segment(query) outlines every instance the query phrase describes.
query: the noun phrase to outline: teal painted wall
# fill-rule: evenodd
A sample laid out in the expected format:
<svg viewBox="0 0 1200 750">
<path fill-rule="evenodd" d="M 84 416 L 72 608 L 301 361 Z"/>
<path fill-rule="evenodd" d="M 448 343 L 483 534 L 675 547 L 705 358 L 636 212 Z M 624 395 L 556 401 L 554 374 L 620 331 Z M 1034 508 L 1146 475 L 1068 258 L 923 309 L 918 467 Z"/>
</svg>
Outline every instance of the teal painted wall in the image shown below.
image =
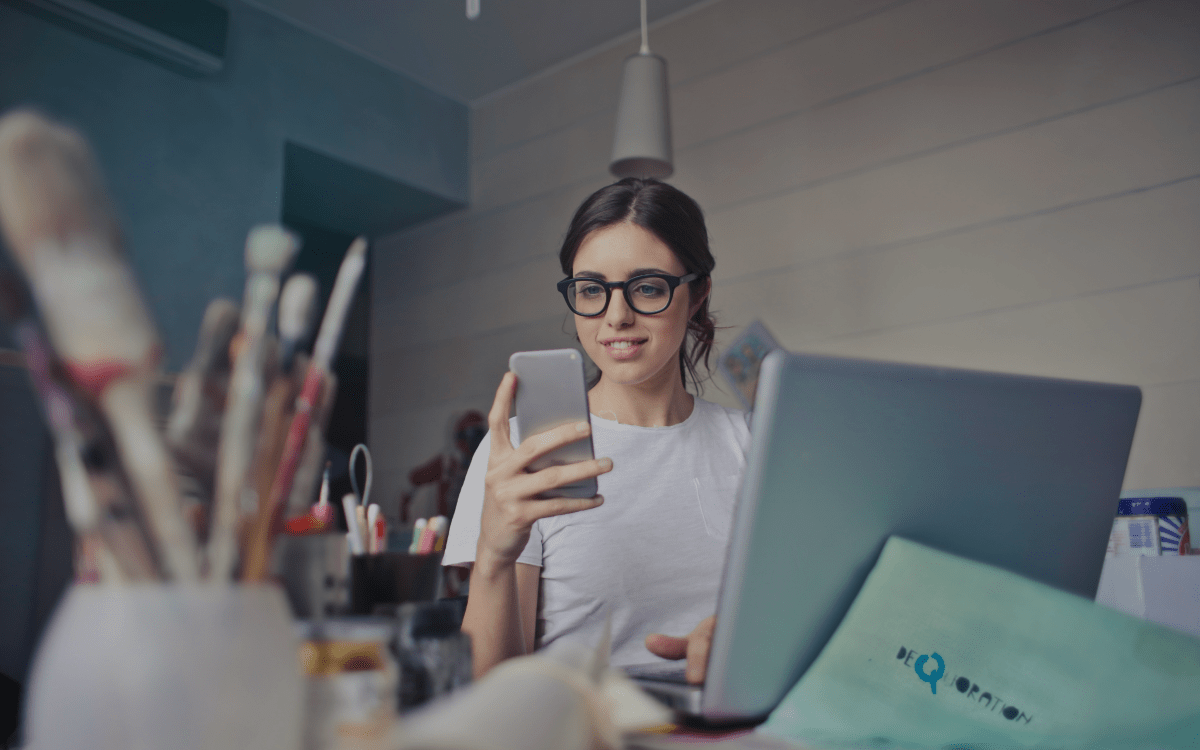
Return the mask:
<svg viewBox="0 0 1200 750">
<path fill-rule="evenodd" d="M 123 219 L 129 253 L 164 337 L 168 369 L 177 370 L 189 360 L 205 305 L 216 295 L 240 299 L 244 280 L 243 243 L 247 230 L 256 223 L 280 221 L 283 209 L 284 143 L 289 141 L 462 206 L 468 199 L 468 111 L 466 105 L 440 96 L 392 72 L 251 7 L 230 2 L 230 30 L 224 72 L 211 78 L 190 78 L 0 3 L 0 111 L 28 103 L 80 129 L 92 143 Z M 24 374 L 10 369 L 0 379 L 0 518 L 0 669 L 21 680 L 39 623 L 35 582 L 41 527 L 38 499 L 43 495 L 44 434 L 28 394 Z M 11 347 L 7 331 L 0 329 L 0 347 Z"/>
<path fill-rule="evenodd" d="M 225 71 L 213 78 L 189 78 L 0 3 L 0 110 L 31 103 L 83 130 L 94 146 L 125 224 L 130 255 L 142 279 L 165 338 L 169 369 L 179 369 L 189 358 L 205 303 L 215 295 L 241 296 L 243 239 L 251 224 L 281 219 L 284 145 L 286 139 L 449 200 L 465 203 L 468 196 L 468 108 L 261 11 L 232 2 Z"/>
</svg>

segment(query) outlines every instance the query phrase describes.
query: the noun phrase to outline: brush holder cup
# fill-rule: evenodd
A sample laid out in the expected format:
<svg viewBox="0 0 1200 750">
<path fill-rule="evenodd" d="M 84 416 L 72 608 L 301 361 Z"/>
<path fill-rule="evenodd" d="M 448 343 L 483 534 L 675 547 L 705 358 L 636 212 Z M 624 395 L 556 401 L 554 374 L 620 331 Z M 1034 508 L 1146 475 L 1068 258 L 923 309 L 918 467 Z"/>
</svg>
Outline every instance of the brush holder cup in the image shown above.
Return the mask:
<svg viewBox="0 0 1200 750">
<path fill-rule="evenodd" d="M 276 586 L 75 585 L 64 595 L 39 647 L 31 674 L 25 725 L 26 740 L 30 748 L 88 748 L 92 750 L 149 750 L 254 748 L 258 750 L 295 750 L 300 746 L 303 698 L 297 639 L 283 594 Z"/>
<path fill-rule="evenodd" d="M 433 601 L 442 587 L 442 552 L 417 555 L 400 552 L 388 552 L 374 554 L 352 556 L 350 561 L 351 581 L 350 613 L 361 615 L 370 615 L 380 611 L 388 613 L 394 612 L 396 605 L 406 602 Z"/>
<path fill-rule="evenodd" d="M 300 619 L 310 619 L 343 614 L 348 607 L 350 558 L 346 535 L 337 532 L 296 536 L 280 535 L 274 549 L 274 572 L 282 584 L 294 616 Z"/>
</svg>

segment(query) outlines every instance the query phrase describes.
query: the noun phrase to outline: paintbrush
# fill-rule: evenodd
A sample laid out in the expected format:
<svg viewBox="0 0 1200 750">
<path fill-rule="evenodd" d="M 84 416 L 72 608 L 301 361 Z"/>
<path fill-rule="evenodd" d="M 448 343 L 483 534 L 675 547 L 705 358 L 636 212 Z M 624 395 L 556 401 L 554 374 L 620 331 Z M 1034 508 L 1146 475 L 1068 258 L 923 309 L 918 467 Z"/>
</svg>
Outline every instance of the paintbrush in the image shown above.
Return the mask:
<svg viewBox="0 0 1200 750">
<path fill-rule="evenodd" d="M 330 417 L 337 384 L 337 376 L 329 375 L 323 383 L 305 441 L 287 502 L 281 500 L 261 504 L 246 539 L 243 578 L 249 570 L 254 575 L 265 576 L 269 566 L 272 538 L 284 525 L 285 514 L 288 519 L 304 516 L 312 502 L 314 489 L 320 476 L 325 454 L 325 443 L 322 433 Z M 281 423 L 282 430 L 277 435 L 280 446 L 277 462 L 271 466 L 277 471 L 268 477 L 271 490 L 269 497 L 277 498 L 274 483 L 278 478 L 278 468 L 294 419 L 295 411 L 287 411 L 287 420 Z M 307 372 L 308 359 L 300 354 L 297 358 L 298 371 Z M 298 407 L 300 400 L 294 397 L 290 403 Z M 296 383 L 297 391 L 302 383 Z"/>
<path fill-rule="evenodd" d="M 219 298 L 211 301 L 206 309 L 193 358 L 175 384 L 172 409 L 166 425 L 166 441 L 177 463 L 198 482 L 207 501 L 212 501 L 222 416 L 225 409 L 232 364 L 229 354 L 229 344 L 239 328 L 239 307 L 231 300 Z"/>
<path fill-rule="evenodd" d="M 244 566 L 248 558 L 246 551 L 253 546 L 252 540 L 260 537 L 267 538 L 269 525 L 269 505 L 265 500 L 270 494 L 275 472 L 282 453 L 288 427 L 294 412 L 294 406 L 300 385 L 298 378 L 281 373 L 273 382 L 264 403 L 262 422 L 255 455 L 253 473 L 253 486 L 256 497 L 265 499 L 257 503 L 252 514 L 243 514 L 239 536 L 242 543 Z M 301 354 L 297 359 L 301 362 L 307 363 L 306 355 Z"/>
<path fill-rule="evenodd" d="M 100 515 L 81 456 L 81 443 L 75 426 L 71 400 L 51 378 L 51 354 L 34 322 L 24 315 L 23 295 L 18 295 L 16 282 L 6 274 L 0 280 L 0 304 L 10 320 L 15 320 L 12 335 L 24 355 L 26 367 L 43 408 L 43 414 L 53 439 L 66 517 L 78 539 L 77 564 L 90 555 L 95 561 L 96 573 L 101 581 L 120 582 L 123 577 L 119 566 L 110 554 L 104 554 L 104 543 L 99 531 Z"/>
<path fill-rule="evenodd" d="M 284 524 L 284 533 L 298 535 L 322 532 L 330 526 L 333 520 L 333 506 L 329 503 L 330 481 L 330 462 L 326 461 L 322 476 L 319 494 L 317 503 L 312 505 L 308 513 L 287 518 Z"/>
<path fill-rule="evenodd" d="M 157 428 L 152 402 L 161 350 L 151 318 L 124 257 L 117 223 L 88 146 L 78 134 L 29 111 L 18 111 L 0 118 L 0 223 L 14 257 L 26 275 L 49 336 L 73 382 L 97 404 L 110 429 L 126 473 L 153 537 L 163 569 L 169 577 L 182 581 L 198 580 L 197 546 L 180 507 L 177 476 Z"/>
<path fill-rule="evenodd" d="M 233 367 L 227 404 L 221 427 L 213 521 L 209 545 L 209 579 L 213 581 L 229 581 L 237 561 L 237 531 L 240 517 L 245 506 L 255 507 L 262 501 L 244 497 L 257 443 L 264 396 L 263 381 L 268 349 L 267 341 L 268 323 L 280 290 L 280 277 L 297 251 L 296 237 L 277 226 L 260 226 L 251 230 L 246 241 L 246 265 L 249 272 L 242 309 L 241 348 Z"/>
<path fill-rule="evenodd" d="M 359 237 L 351 244 L 341 265 L 321 324 L 303 386 L 272 487 L 269 501 L 272 521 L 271 535 L 275 533 L 275 525 L 282 515 L 283 505 L 289 497 L 313 416 L 313 410 L 322 394 L 323 384 L 328 378 L 333 357 L 336 352 L 354 294 L 365 268 L 367 243 L 365 238 Z M 247 565 L 242 578 L 248 581 L 259 581 L 266 577 L 270 543 L 270 537 L 265 541 L 257 540 L 248 551 L 248 560 L 254 559 L 253 566 Z"/>
<path fill-rule="evenodd" d="M 93 554 L 103 582 L 150 581 L 160 577 L 151 552 L 122 479 L 106 474 L 114 470 L 110 441 L 98 435 L 98 422 L 88 404 L 77 396 L 70 383 L 66 381 L 50 347 L 33 317 L 20 283 L 9 274 L 0 275 L 0 307 L 13 325 L 13 336 L 24 355 L 26 367 L 41 404 L 53 441 L 67 519 L 78 538 L 81 555 Z"/>
<path fill-rule="evenodd" d="M 107 546 L 101 533 L 101 515 L 82 456 L 82 441 L 75 424 L 75 416 L 72 401 L 68 394 L 50 378 L 50 355 L 38 332 L 27 323 L 16 325 L 14 335 L 26 357 L 27 367 L 43 405 L 44 415 L 52 436 L 67 520 L 83 546 L 97 551 Z M 118 583 L 125 578 L 114 557 L 98 554 L 100 581 Z M 112 562 L 112 567 L 103 567 L 105 561 Z"/>
<path fill-rule="evenodd" d="M 272 383 L 263 409 L 263 421 L 254 467 L 254 486 L 258 498 L 268 498 L 294 412 L 296 397 L 302 385 L 301 375 L 310 360 L 301 350 L 301 345 L 311 332 L 316 305 L 317 283 L 311 275 L 295 274 L 288 279 L 280 295 L 277 321 L 280 339 L 279 374 Z M 257 548 L 269 538 L 272 520 L 269 502 L 259 502 L 253 516 L 247 520 L 243 541 L 244 558 L 248 559 L 249 550 Z"/>
<path fill-rule="evenodd" d="M 263 421 L 254 467 L 254 484 L 257 497 L 268 498 L 294 411 L 295 399 L 302 385 L 298 371 L 302 373 L 309 362 L 300 347 L 310 333 L 315 313 L 317 285 L 315 279 L 308 274 L 294 274 L 288 279 L 280 295 L 277 321 L 279 332 L 279 373 L 272 382 L 263 410 Z M 252 522 L 256 527 L 270 521 L 263 513 L 268 504 L 264 502 L 259 505 Z M 259 529 L 253 529 L 250 536 L 261 536 Z"/>
<path fill-rule="evenodd" d="M 308 358 L 299 348 L 309 334 L 313 322 L 317 287 L 315 279 L 307 274 L 295 274 L 286 282 L 280 296 L 278 318 L 280 341 L 280 373 L 272 384 L 264 407 L 263 424 L 255 460 L 254 479 L 257 496 L 265 499 L 269 497 L 289 426 L 293 417 L 296 398 L 302 384 L 299 374 L 307 367 Z M 250 562 L 252 551 L 260 549 L 269 541 L 273 509 L 267 501 L 259 503 L 252 518 L 248 519 L 244 537 L 244 564 L 258 566 L 257 560 Z"/>
<path fill-rule="evenodd" d="M 317 485 L 326 454 L 326 444 L 324 433 L 330 419 L 337 392 L 337 376 L 329 373 L 324 380 L 320 394 L 309 423 L 308 433 L 305 439 L 300 459 L 297 464 L 291 490 L 283 506 L 283 515 L 288 518 L 304 513 L 311 503 L 313 492 Z"/>
<path fill-rule="evenodd" d="M 329 503 L 330 479 L 330 472 L 331 462 L 326 460 L 322 478 L 322 482 L 317 504 L 313 507 L 313 514 L 328 525 L 332 516 L 332 507 Z"/>
</svg>

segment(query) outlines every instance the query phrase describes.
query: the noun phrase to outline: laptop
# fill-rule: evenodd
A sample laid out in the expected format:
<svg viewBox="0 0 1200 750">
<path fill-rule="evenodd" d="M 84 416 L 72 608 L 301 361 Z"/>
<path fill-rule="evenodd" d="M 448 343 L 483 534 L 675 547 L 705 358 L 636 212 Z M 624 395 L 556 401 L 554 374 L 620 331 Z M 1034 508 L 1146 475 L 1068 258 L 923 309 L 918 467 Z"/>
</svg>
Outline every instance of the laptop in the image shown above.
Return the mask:
<svg viewBox="0 0 1200 750">
<path fill-rule="evenodd" d="M 763 720 L 812 663 L 843 618 L 889 535 L 896 535 L 961 556 L 988 563 L 1090 599 L 1094 597 L 1140 407 L 1141 392 L 1135 387 L 787 353 L 777 349 L 764 359 L 756 398 L 750 452 L 734 519 L 718 601 L 716 625 L 703 687 L 684 683 L 680 661 L 626 668 L 642 687 L 689 719 L 712 724 L 747 723 Z"/>
</svg>

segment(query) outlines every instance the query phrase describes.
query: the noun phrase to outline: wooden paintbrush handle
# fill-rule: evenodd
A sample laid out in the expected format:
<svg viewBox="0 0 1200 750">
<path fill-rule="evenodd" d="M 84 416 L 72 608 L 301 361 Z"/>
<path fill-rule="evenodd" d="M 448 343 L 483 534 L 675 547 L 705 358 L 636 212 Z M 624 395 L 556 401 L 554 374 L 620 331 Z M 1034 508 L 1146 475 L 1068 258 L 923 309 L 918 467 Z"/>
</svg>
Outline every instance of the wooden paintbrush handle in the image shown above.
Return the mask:
<svg viewBox="0 0 1200 750">
<path fill-rule="evenodd" d="M 241 578 L 246 582 L 259 582 L 265 580 L 268 574 L 271 543 L 275 525 L 282 515 L 283 504 L 291 490 L 292 482 L 303 450 L 314 408 L 320 395 L 323 378 L 323 374 L 315 364 L 310 364 L 285 441 L 284 446 L 267 501 L 260 509 L 260 517 L 267 519 L 264 523 L 256 524 L 247 545 Z"/>
<path fill-rule="evenodd" d="M 269 500 L 275 475 L 284 450 L 292 416 L 292 407 L 296 400 L 297 387 L 293 378 L 282 374 L 272 384 L 265 402 L 263 419 L 254 471 L 254 486 L 260 501 L 254 515 L 247 520 L 243 535 L 243 577 L 251 569 L 264 578 L 269 567 L 269 542 L 271 534 L 272 513 Z"/>
</svg>

